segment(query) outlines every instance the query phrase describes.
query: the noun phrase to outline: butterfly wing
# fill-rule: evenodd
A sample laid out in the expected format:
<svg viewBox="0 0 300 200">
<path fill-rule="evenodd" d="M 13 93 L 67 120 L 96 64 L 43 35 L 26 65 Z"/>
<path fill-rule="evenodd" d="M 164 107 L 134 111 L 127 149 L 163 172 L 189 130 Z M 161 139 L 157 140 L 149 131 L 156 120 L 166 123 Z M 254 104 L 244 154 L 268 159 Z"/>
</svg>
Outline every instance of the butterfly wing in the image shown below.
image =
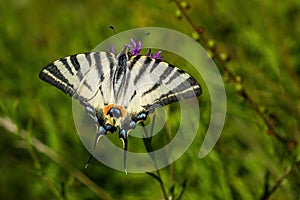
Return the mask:
<svg viewBox="0 0 300 200">
<path fill-rule="evenodd" d="M 157 106 L 164 106 L 178 101 L 182 98 L 187 99 L 199 96 L 202 92 L 201 87 L 197 81 L 192 76 L 180 69 L 172 65 L 162 61 L 144 56 L 133 56 L 129 65 L 130 73 L 127 78 L 124 87 L 124 93 L 121 105 L 124 105 L 129 113 L 135 115 L 146 110 L 147 111 L 152 112 L 151 108 L 155 108 Z"/>
<path fill-rule="evenodd" d="M 115 69 L 116 63 L 115 55 L 111 53 L 107 52 L 90 52 L 88 53 L 78 54 L 62 58 L 55 61 L 49 64 L 43 68 L 39 75 L 41 79 L 51 84 L 61 90 L 65 93 L 73 97 L 78 99 L 81 103 L 93 105 L 91 100 L 96 101 L 101 101 L 97 104 L 102 104 L 110 98 L 110 93 L 111 89 L 110 82 L 111 77 Z M 99 92 L 101 89 L 101 94 L 106 97 L 106 99 L 98 98 L 94 98 Z"/>
<path fill-rule="evenodd" d="M 120 128 L 119 137 L 124 141 L 124 165 L 125 167 L 128 131 L 134 129 L 135 125 L 131 125 L 139 121 L 138 115 L 141 113 L 152 112 L 157 105 L 164 106 L 174 102 L 179 101 L 182 97 L 186 99 L 198 96 L 202 93 L 201 87 L 194 78 L 182 70 L 170 64 L 144 56 L 132 56 L 127 65 L 121 64 L 123 54 L 122 53 L 116 58 L 114 54 L 107 52 L 89 52 L 91 53 L 78 54 L 59 59 L 51 63 L 42 69 L 39 75 L 41 79 L 53 85 L 74 98 L 78 99 L 85 107 L 87 111 L 98 120 L 99 124 L 94 145 L 94 149 L 98 140 L 108 129 L 104 120 L 106 113 L 102 113 L 105 105 L 110 109 L 109 104 L 118 105 L 117 109 L 121 108 L 129 114 L 129 122 L 128 115 L 125 116 Z M 128 68 L 128 74 L 122 67 Z M 125 54 L 125 58 L 130 57 L 129 54 Z M 142 116 L 140 120 L 145 120 Z"/>
</svg>

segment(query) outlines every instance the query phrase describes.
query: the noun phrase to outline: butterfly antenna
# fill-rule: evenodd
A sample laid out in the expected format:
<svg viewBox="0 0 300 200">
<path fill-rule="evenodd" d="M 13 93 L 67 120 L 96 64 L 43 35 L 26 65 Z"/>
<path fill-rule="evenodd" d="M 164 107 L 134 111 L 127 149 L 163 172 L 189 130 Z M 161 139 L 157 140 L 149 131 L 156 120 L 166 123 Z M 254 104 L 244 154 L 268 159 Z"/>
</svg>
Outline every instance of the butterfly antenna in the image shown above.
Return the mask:
<svg viewBox="0 0 300 200">
<path fill-rule="evenodd" d="M 143 41 L 146 37 L 150 35 L 150 32 L 148 32 L 143 36 L 141 37 L 141 41 Z"/>
<path fill-rule="evenodd" d="M 122 44 L 124 44 L 120 37 L 119 37 L 117 32 L 115 28 L 113 27 L 115 26 L 110 25 L 109 28 L 112 29 L 113 32 L 117 37 Z"/>
<path fill-rule="evenodd" d="M 113 34 L 117 34 L 115 28 L 111 25 L 108 27 L 113 30 L 112 31 L 115 33 Z"/>
</svg>

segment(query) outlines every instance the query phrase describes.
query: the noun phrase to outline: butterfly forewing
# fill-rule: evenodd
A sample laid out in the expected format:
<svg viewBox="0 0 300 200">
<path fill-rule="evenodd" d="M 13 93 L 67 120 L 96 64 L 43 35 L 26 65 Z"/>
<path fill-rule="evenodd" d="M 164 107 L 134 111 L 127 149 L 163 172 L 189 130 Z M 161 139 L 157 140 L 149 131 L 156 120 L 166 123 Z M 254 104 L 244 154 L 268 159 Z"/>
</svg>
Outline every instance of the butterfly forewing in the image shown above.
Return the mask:
<svg viewBox="0 0 300 200">
<path fill-rule="evenodd" d="M 182 70 L 174 66 L 156 59 L 153 59 L 146 56 L 135 56 L 131 58 L 131 65 L 127 66 L 130 68 L 130 80 L 127 80 L 127 87 L 124 88 L 126 96 L 123 96 L 122 104 L 127 105 L 128 103 L 128 113 L 137 113 L 141 111 L 149 108 L 156 105 L 164 106 L 174 102 L 179 101 L 181 97 L 186 99 L 191 98 L 198 96 L 202 93 L 201 88 L 197 81 L 191 76 Z"/>
<path fill-rule="evenodd" d="M 41 79 L 53 85 L 71 96 L 81 99 L 90 99 L 94 96 L 96 91 L 100 88 L 103 82 L 106 82 L 106 86 L 104 87 L 102 92 L 106 94 L 104 95 L 109 98 L 110 94 L 110 80 L 113 69 L 116 64 L 116 60 L 114 54 L 105 52 L 88 52 L 90 53 L 78 54 L 59 59 L 48 65 L 41 71 L 39 75 Z"/>
</svg>

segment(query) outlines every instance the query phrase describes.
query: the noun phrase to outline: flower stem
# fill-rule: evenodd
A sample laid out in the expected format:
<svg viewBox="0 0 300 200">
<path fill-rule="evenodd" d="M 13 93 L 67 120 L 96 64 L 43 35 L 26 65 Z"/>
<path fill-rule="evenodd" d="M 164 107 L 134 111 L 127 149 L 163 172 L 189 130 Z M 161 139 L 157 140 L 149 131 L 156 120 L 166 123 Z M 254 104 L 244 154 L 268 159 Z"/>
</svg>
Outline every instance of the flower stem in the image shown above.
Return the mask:
<svg viewBox="0 0 300 200">
<path fill-rule="evenodd" d="M 281 136 L 280 135 L 275 129 L 273 126 L 272 122 L 271 115 L 267 115 L 263 112 L 260 110 L 258 105 L 255 101 L 248 93 L 245 89 L 242 89 L 238 91 L 239 95 L 249 103 L 252 108 L 262 120 L 268 129 L 268 134 L 272 136 L 282 143 L 287 149 L 290 143 L 295 143 L 295 141 L 289 141 Z M 214 46 L 210 46 L 212 47 L 207 47 L 214 53 L 213 56 L 214 58 L 219 64 L 232 82 L 236 84 L 239 84 L 240 82 L 239 78 L 230 71 L 226 63 L 227 61 L 223 59 L 221 55 L 217 50 L 218 49 Z M 209 40 L 205 35 L 203 30 L 198 27 L 193 21 L 187 13 L 185 9 L 183 8 L 178 0 L 173 0 L 183 16 L 194 30 L 195 31 L 199 34 L 200 38 L 203 42 L 207 44 Z"/>
<path fill-rule="evenodd" d="M 147 172 L 145 173 L 149 175 L 153 178 L 159 182 L 163 195 L 166 200 L 168 200 L 168 198 L 164 185 L 163 181 L 161 177 L 160 171 L 158 169 L 156 161 L 154 151 L 153 153 L 152 139 L 153 131 L 155 120 L 155 116 L 154 114 L 152 121 L 150 133 L 150 136 L 148 133 L 145 127 L 145 126 L 144 122 L 141 122 L 141 124 L 143 128 L 145 135 L 145 136 L 143 139 L 144 144 L 149 155 L 153 161 L 156 169 L 156 174 L 155 174 L 151 172 Z"/>
</svg>

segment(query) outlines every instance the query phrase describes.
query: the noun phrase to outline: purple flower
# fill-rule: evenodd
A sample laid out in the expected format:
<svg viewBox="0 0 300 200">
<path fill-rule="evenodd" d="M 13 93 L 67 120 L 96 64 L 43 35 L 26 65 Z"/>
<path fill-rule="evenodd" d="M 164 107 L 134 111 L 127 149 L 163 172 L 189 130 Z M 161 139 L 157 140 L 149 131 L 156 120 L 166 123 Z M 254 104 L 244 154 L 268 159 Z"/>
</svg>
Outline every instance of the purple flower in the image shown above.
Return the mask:
<svg viewBox="0 0 300 200">
<path fill-rule="evenodd" d="M 149 49 L 146 55 L 147 56 L 152 58 L 157 59 L 161 61 L 163 60 L 163 57 L 162 56 L 158 56 L 163 52 L 161 51 L 159 51 L 154 54 L 154 56 L 151 52 L 151 49 Z"/>
<path fill-rule="evenodd" d="M 131 43 L 124 45 L 131 48 L 132 50 L 131 54 L 134 56 L 139 55 L 140 55 L 140 54 L 142 47 L 142 42 L 140 41 L 135 41 L 132 37 L 131 39 Z M 163 52 L 161 51 L 159 51 L 154 54 L 151 53 L 151 49 L 149 49 L 146 55 L 147 56 L 151 58 L 161 60 L 159 61 L 163 60 L 163 57 L 159 55 Z M 114 54 L 115 54 L 115 50 L 113 45 L 109 48 L 109 52 L 113 53 Z"/>
<path fill-rule="evenodd" d="M 116 54 L 115 51 L 113 44 L 108 50 L 110 52 L 114 54 Z"/>
<path fill-rule="evenodd" d="M 128 46 L 132 48 L 132 55 L 140 55 L 141 49 L 142 49 L 142 45 L 141 41 L 135 41 L 132 37 L 131 40 L 131 44 L 127 44 Z M 162 60 L 163 58 L 163 57 L 159 55 L 163 52 L 161 51 L 159 51 L 154 54 L 155 55 L 151 54 L 151 49 L 149 49 L 147 54 L 145 55 L 147 56 L 155 59 Z"/>
<path fill-rule="evenodd" d="M 129 45 L 132 49 L 132 55 L 139 55 L 141 50 L 142 45 L 141 41 L 137 42 L 132 38 L 131 39 L 132 45 L 129 44 Z"/>
</svg>

